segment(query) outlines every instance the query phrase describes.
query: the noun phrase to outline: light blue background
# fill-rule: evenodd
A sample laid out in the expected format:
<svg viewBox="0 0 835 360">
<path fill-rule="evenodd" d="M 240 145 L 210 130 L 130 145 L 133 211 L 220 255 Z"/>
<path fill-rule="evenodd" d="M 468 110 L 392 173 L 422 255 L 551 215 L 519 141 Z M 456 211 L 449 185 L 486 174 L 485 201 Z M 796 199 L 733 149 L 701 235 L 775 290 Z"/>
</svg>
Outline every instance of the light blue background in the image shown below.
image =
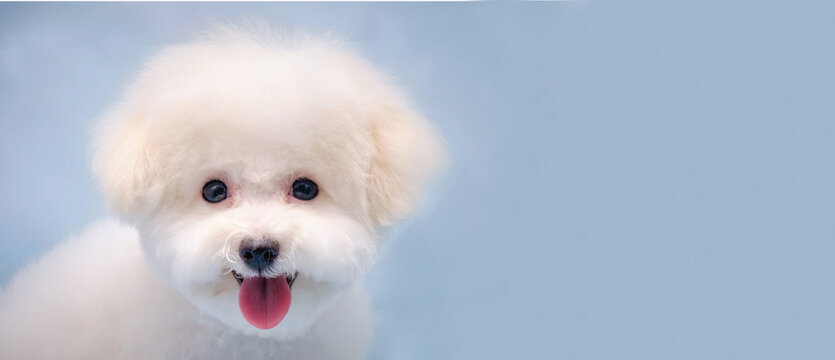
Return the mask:
<svg viewBox="0 0 835 360">
<path fill-rule="evenodd" d="M 133 76 L 145 58 L 163 46 L 185 39 L 209 22 L 251 15 L 317 31 L 328 30 L 350 37 L 362 53 L 400 79 L 424 113 L 437 124 L 447 141 L 453 164 L 430 198 L 427 209 L 389 243 L 369 278 L 378 315 L 374 359 L 835 359 L 835 163 L 835 84 L 835 7 L 832 3 L 692 1 L 688 4 L 588 2 L 564 3 L 346 4 L 0 4 L 0 187 L 3 196 L 0 277 L 5 284 L 13 271 L 66 235 L 77 232 L 105 213 L 101 198 L 89 176 L 86 149 L 89 125 Z"/>
</svg>

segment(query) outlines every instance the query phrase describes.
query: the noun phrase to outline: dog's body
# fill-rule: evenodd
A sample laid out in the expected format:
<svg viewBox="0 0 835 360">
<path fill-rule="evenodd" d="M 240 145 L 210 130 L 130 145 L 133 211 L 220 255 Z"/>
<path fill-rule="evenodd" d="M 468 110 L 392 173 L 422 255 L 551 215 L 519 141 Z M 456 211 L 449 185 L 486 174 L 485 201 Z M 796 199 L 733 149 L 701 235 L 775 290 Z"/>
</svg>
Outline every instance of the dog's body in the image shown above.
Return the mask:
<svg viewBox="0 0 835 360">
<path fill-rule="evenodd" d="M 200 41 L 170 48 L 152 60 L 118 105 L 109 111 L 97 129 L 93 167 L 111 208 L 130 226 L 107 220 L 59 247 L 20 272 L 0 297 L 0 359 L 100 358 L 105 359 L 216 358 L 363 359 L 371 333 L 366 296 L 357 281 L 375 259 L 380 240 L 376 230 L 411 211 L 418 200 L 420 190 L 442 161 L 442 149 L 431 127 L 413 111 L 382 75 L 334 41 L 297 37 L 280 40 L 232 28 Z"/>
</svg>

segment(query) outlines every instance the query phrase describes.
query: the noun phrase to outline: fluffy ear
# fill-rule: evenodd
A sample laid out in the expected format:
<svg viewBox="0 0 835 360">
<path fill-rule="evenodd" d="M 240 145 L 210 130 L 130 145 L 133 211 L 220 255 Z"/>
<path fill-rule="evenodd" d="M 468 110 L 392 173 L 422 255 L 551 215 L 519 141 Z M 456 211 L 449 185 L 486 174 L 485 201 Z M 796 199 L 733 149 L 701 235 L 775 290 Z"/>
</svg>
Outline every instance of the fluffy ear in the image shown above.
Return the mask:
<svg viewBox="0 0 835 360">
<path fill-rule="evenodd" d="M 119 107 L 110 111 L 96 128 L 92 169 L 103 191 L 109 207 L 123 219 L 130 220 L 139 214 L 143 207 L 149 206 L 159 201 L 159 181 L 155 179 L 155 162 L 152 157 L 146 126 L 139 119 L 139 115 L 124 107 Z"/>
<path fill-rule="evenodd" d="M 434 174 L 442 168 L 446 161 L 440 138 L 426 121 L 406 104 L 396 100 L 396 103 L 382 107 L 374 114 L 372 129 L 376 152 L 370 164 L 370 184 L 369 199 L 372 215 L 378 224 L 385 225 L 412 212 L 419 202 L 423 188 Z"/>
</svg>

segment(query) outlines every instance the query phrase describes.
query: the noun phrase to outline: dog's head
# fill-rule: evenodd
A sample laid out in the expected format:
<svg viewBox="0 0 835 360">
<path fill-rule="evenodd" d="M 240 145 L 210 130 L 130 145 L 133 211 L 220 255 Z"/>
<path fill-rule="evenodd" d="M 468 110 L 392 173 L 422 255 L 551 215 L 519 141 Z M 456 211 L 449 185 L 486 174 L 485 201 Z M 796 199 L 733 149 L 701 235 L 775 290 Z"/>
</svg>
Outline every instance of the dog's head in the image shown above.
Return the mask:
<svg viewBox="0 0 835 360">
<path fill-rule="evenodd" d="M 107 113 L 97 130 L 93 168 L 112 210 L 138 228 L 144 252 L 152 267 L 203 311 L 231 326 L 247 332 L 287 338 L 302 334 L 319 314 L 374 261 L 379 243 L 377 228 L 409 213 L 416 204 L 422 187 L 444 157 L 435 132 L 409 105 L 384 76 L 332 40 L 293 38 L 279 41 L 234 30 L 222 36 L 170 48 L 153 58 L 119 103 Z"/>
</svg>

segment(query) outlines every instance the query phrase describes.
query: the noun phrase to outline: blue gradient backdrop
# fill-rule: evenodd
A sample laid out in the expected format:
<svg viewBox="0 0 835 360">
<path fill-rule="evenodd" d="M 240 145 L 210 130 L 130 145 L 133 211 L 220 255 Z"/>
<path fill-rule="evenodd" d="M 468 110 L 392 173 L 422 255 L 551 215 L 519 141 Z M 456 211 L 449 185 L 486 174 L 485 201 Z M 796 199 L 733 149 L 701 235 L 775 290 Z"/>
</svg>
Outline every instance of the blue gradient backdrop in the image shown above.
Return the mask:
<svg viewBox="0 0 835 360">
<path fill-rule="evenodd" d="M 397 77 L 446 137 L 453 164 L 431 195 L 426 208 L 410 225 L 398 227 L 368 279 L 378 313 L 374 359 L 835 359 L 835 163 L 835 7 L 832 2 L 746 2 L 693 1 L 686 4 L 587 1 L 566 3 L 348 4 L 270 3 L 238 4 L 0 4 L 0 186 L 3 198 L 0 244 L 0 279 L 5 285 L 14 271 L 56 242 L 105 214 L 102 198 L 88 174 L 88 128 L 149 55 L 165 45 L 181 41 L 214 20 L 235 20 L 246 14 L 315 31 L 327 30 L 349 37 L 365 55 Z"/>
</svg>

